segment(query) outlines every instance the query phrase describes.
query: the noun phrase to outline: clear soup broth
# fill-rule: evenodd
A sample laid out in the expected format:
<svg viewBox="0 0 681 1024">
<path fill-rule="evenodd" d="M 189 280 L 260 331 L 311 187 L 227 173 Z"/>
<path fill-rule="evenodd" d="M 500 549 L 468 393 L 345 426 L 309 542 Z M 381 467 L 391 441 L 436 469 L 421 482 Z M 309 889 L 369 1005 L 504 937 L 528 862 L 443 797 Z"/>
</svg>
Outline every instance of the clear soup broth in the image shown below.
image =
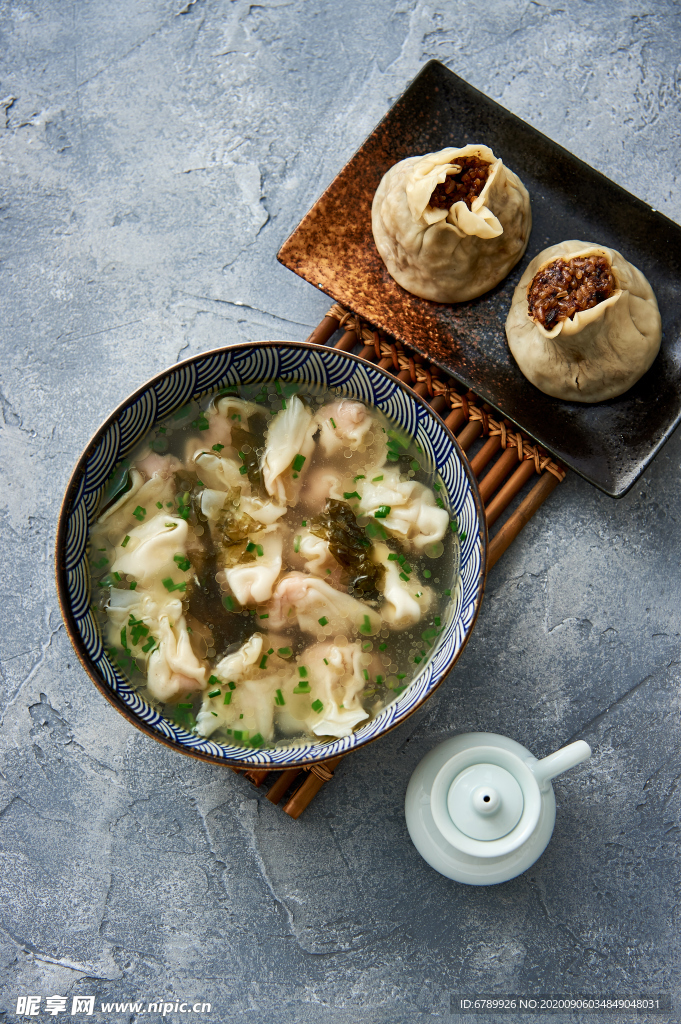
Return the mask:
<svg viewBox="0 0 681 1024">
<path fill-rule="evenodd" d="M 131 456 L 113 471 L 99 517 L 89 532 L 93 600 L 110 657 L 144 699 L 186 730 L 229 744 L 250 747 L 309 744 L 349 735 L 404 691 L 422 667 L 449 618 L 459 573 L 460 536 L 442 483 L 418 444 L 374 407 L 307 384 L 266 383 L 230 387 L 180 409 L 155 427 Z"/>
</svg>

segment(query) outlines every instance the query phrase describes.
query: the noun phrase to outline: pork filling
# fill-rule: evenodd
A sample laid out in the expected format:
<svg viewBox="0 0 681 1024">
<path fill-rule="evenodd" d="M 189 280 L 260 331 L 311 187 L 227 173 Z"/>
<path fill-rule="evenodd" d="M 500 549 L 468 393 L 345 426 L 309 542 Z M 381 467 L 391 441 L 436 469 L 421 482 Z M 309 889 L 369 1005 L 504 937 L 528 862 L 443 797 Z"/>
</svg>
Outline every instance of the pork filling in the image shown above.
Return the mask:
<svg viewBox="0 0 681 1024">
<path fill-rule="evenodd" d="M 453 204 L 459 201 L 465 202 L 469 210 L 474 199 L 478 197 L 482 191 L 488 178 L 490 164 L 477 157 L 467 157 L 457 158 L 452 162 L 461 169 L 457 172 L 448 174 L 444 182 L 437 185 L 430 197 L 429 206 L 440 209 L 450 209 Z"/>
<path fill-rule="evenodd" d="M 528 311 L 530 316 L 547 330 L 551 330 L 561 320 L 573 318 L 576 313 L 591 308 L 611 296 L 617 287 L 608 260 L 603 256 L 593 255 L 566 260 L 558 258 L 540 270 L 533 279 L 528 289 Z"/>
</svg>

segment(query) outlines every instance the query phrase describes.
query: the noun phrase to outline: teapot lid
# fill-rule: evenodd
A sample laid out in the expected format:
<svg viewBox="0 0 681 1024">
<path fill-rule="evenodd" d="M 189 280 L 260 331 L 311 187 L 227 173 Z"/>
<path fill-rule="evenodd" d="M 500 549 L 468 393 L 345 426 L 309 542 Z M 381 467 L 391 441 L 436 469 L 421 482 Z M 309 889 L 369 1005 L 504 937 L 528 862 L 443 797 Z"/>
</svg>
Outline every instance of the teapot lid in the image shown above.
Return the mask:
<svg viewBox="0 0 681 1024">
<path fill-rule="evenodd" d="M 524 804 L 522 789 L 516 778 L 507 770 L 499 765 L 480 763 L 466 768 L 456 776 L 447 793 L 447 809 L 452 822 L 468 838 L 483 841 L 490 841 L 502 838 L 512 831 L 520 821 Z"/>
</svg>

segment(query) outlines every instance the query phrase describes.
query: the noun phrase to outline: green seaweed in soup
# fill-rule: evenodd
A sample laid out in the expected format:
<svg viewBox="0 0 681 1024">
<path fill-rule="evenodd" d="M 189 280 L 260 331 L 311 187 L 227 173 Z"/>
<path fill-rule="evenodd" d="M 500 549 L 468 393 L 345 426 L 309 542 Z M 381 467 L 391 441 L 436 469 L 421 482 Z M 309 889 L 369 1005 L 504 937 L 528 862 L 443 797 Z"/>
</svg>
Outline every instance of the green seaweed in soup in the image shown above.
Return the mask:
<svg viewBox="0 0 681 1024">
<path fill-rule="evenodd" d="M 115 471 L 100 516 L 89 533 L 93 597 L 110 656 L 143 697 L 184 728 L 228 743 L 255 747 L 317 742 L 350 734 L 403 691 L 422 668 L 449 618 L 459 570 L 459 537 L 443 485 L 419 445 L 374 407 L 311 386 L 277 383 L 232 387 L 169 415 Z"/>
</svg>

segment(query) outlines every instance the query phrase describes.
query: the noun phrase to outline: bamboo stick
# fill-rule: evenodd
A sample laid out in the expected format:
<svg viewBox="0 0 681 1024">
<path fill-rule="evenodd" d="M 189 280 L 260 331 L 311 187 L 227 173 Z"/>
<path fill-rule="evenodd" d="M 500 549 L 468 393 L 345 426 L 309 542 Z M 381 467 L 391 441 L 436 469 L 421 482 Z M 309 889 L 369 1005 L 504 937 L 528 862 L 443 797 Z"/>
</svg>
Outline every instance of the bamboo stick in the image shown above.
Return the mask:
<svg viewBox="0 0 681 1024">
<path fill-rule="evenodd" d="M 270 772 L 271 769 L 267 768 L 268 769 L 253 769 L 244 772 L 244 776 L 257 787 L 259 787 Z"/>
<path fill-rule="evenodd" d="M 449 408 L 449 404 L 446 398 L 442 395 L 435 395 L 430 401 L 430 405 L 437 413 L 442 414 L 444 410 Z"/>
<path fill-rule="evenodd" d="M 334 348 L 343 351 L 351 351 L 357 343 L 357 333 L 353 330 L 347 330 L 334 346 Z"/>
<path fill-rule="evenodd" d="M 446 426 L 455 434 L 458 428 L 466 419 L 465 414 L 462 408 L 454 409 L 446 418 L 445 421 Z"/>
<path fill-rule="evenodd" d="M 471 468 L 476 477 L 481 473 L 497 452 L 501 446 L 501 436 L 497 434 L 488 438 L 482 449 L 477 453 L 470 463 Z"/>
<path fill-rule="evenodd" d="M 479 488 L 481 498 L 485 504 L 518 463 L 518 452 L 516 448 L 510 447 L 505 450 L 497 461 L 491 468 L 480 483 Z"/>
<path fill-rule="evenodd" d="M 372 343 L 372 345 L 365 345 L 362 349 L 359 354 L 361 358 L 371 361 L 375 361 L 375 347 Z"/>
<path fill-rule="evenodd" d="M 306 340 L 308 342 L 323 345 L 327 343 L 339 327 L 339 321 L 335 317 L 326 315 L 323 319 L 312 332 Z"/>
<path fill-rule="evenodd" d="M 482 433 L 483 428 L 481 420 L 471 420 L 457 436 L 457 440 L 462 449 L 466 451 L 477 437 Z"/>
<path fill-rule="evenodd" d="M 420 397 L 427 398 L 429 397 L 429 391 L 427 383 L 424 381 L 413 385 L 413 389 Z"/>
<path fill-rule="evenodd" d="M 290 786 L 302 771 L 300 768 L 293 768 L 281 772 L 274 784 L 270 788 L 266 794 L 267 799 L 276 805 L 284 795 Z"/>
<path fill-rule="evenodd" d="M 488 550 L 487 569 L 490 570 L 511 544 L 538 509 L 559 483 L 558 478 L 552 473 L 545 471 L 519 507 L 501 527 L 490 543 Z"/>
<path fill-rule="evenodd" d="M 326 782 L 333 776 L 333 769 L 341 762 L 342 756 L 330 760 L 322 764 L 313 766 L 304 782 L 283 807 L 284 811 L 290 816 L 297 819 Z"/>
<path fill-rule="evenodd" d="M 491 527 L 535 472 L 534 460 L 524 460 L 513 473 L 486 508 L 485 512 L 488 528 Z"/>
</svg>

